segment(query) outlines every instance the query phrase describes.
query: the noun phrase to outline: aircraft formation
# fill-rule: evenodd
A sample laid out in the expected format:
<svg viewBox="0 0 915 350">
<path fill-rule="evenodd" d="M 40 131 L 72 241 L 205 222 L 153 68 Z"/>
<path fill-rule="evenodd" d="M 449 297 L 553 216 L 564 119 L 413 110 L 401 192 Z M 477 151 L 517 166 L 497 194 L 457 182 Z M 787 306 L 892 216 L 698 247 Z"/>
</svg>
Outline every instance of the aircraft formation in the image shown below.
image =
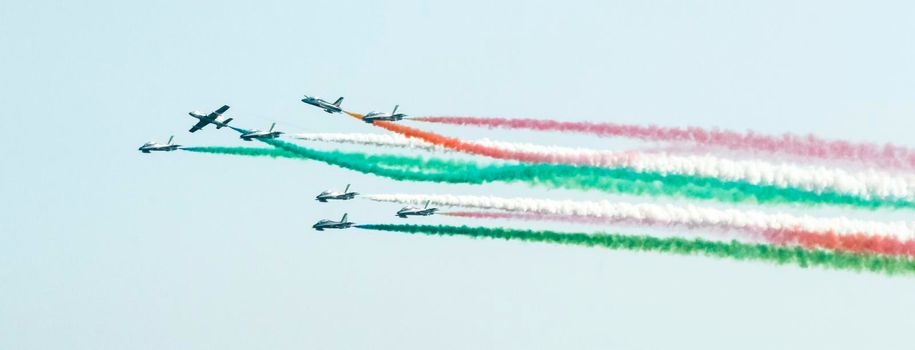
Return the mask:
<svg viewBox="0 0 915 350">
<path fill-rule="evenodd" d="M 269 129 L 265 131 L 255 129 L 249 130 L 228 126 L 234 118 L 226 118 L 222 116 L 230 109 L 230 105 L 224 105 L 211 113 L 205 114 L 199 111 L 194 111 L 187 113 L 198 121 L 188 131 L 193 133 L 211 124 L 217 129 L 228 127 L 241 133 L 240 138 L 245 141 L 279 138 L 284 132 L 276 130 L 276 123 L 272 123 Z M 343 112 L 341 105 L 344 98 L 340 97 L 332 103 L 316 97 L 306 95 L 300 101 L 319 108 L 330 114 Z M 349 191 L 351 184 L 347 184 L 342 192 L 326 190 L 318 194 L 315 199 L 319 202 L 326 203 L 331 200 L 352 200 L 360 193 Z M 138 150 L 143 153 L 160 152 L 167 152 L 179 150 L 182 146 L 174 143 L 174 136 L 170 136 L 166 144 L 150 141 L 142 145 Z M 396 105 L 390 113 L 371 111 L 362 118 L 367 123 L 372 123 L 376 121 L 396 121 L 403 120 L 407 115 L 403 113 L 396 113 L 400 105 Z M 348 213 L 344 213 L 339 221 L 324 219 L 314 224 L 312 228 L 318 231 L 323 231 L 327 229 L 344 229 L 352 227 L 355 223 L 348 220 Z M 437 212 L 439 208 L 429 208 L 429 202 L 422 208 L 408 206 L 396 211 L 395 216 L 401 218 L 407 218 L 411 216 L 430 216 Z"/>
<path fill-rule="evenodd" d="M 231 127 L 228 104 L 209 113 L 189 112 L 195 123 L 189 131 L 195 132 L 213 124 L 215 129 L 232 128 L 243 141 L 260 141 L 274 147 L 182 147 L 171 136 L 166 143 L 148 142 L 137 149 L 143 153 L 178 151 L 315 160 L 342 168 L 396 180 L 470 184 L 515 182 L 544 187 L 691 201 L 711 201 L 726 205 L 789 205 L 793 208 L 819 206 L 852 209 L 915 209 L 915 181 L 893 172 L 915 168 L 915 150 L 890 144 L 879 146 L 790 134 L 777 135 L 709 129 L 538 119 L 459 116 L 409 116 L 398 112 L 399 105 L 389 112 L 356 113 L 342 109 L 343 97 L 330 101 L 305 95 L 300 101 L 327 113 L 349 115 L 393 134 L 295 134 L 295 139 L 417 149 L 432 152 L 456 152 L 500 160 L 493 162 L 387 155 L 364 161 L 374 154 L 320 150 L 279 140 L 284 134 L 274 123 L 264 130 Z M 311 225 L 317 231 L 352 228 L 422 234 L 497 238 L 616 249 L 732 258 L 825 267 L 849 270 L 915 274 L 915 253 L 911 247 L 915 228 L 902 221 L 861 220 L 844 217 L 821 217 L 706 207 L 689 203 L 673 205 L 608 201 L 559 201 L 537 198 L 503 198 L 488 196 L 385 194 L 358 194 L 348 185 L 341 190 L 325 190 L 314 197 L 319 204 L 357 199 L 410 205 L 394 212 L 394 217 L 403 218 L 437 215 L 468 218 L 543 221 L 607 225 L 632 222 L 640 226 L 698 230 L 700 238 L 690 238 L 601 232 L 568 234 L 560 231 L 439 225 L 381 224 L 355 224 L 346 213 L 339 220 L 323 219 Z M 675 146 L 677 153 L 589 149 L 450 137 L 396 122 L 406 120 L 416 122 L 626 138 Z M 816 161 L 854 164 L 872 162 L 870 170 L 831 168 L 815 165 Z M 806 164 L 778 163 L 759 158 L 758 153 L 780 161 L 787 156 L 801 158 Z M 473 211 L 438 211 L 434 204 Z M 715 148 L 726 150 L 727 157 L 719 157 L 706 151 Z M 737 234 L 740 241 L 717 234 L 724 230 Z"/>
</svg>

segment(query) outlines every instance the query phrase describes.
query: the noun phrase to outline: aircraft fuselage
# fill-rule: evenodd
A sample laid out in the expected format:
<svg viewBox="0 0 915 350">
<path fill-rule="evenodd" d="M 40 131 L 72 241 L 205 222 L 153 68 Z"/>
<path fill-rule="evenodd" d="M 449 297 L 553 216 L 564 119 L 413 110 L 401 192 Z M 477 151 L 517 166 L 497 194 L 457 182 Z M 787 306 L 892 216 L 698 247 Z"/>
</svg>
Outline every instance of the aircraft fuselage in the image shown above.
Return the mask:
<svg viewBox="0 0 915 350">
<path fill-rule="evenodd" d="M 348 200 L 353 199 L 359 193 L 353 192 L 347 192 L 349 193 L 337 194 L 319 194 L 315 199 L 322 202 L 326 202 L 329 200 Z"/>
<path fill-rule="evenodd" d="M 272 139 L 279 138 L 282 132 L 278 131 L 270 132 L 263 132 L 257 131 L 255 132 L 251 132 L 240 135 L 240 137 L 245 141 L 250 141 L 253 139 Z"/>
<path fill-rule="evenodd" d="M 156 144 L 146 145 L 141 146 L 138 150 L 144 153 L 149 153 L 155 151 L 161 151 L 165 152 L 177 150 L 180 146 L 175 144 L 168 145 Z"/>
<path fill-rule="evenodd" d="M 351 227 L 355 224 L 351 222 L 334 222 L 336 221 L 325 222 L 321 221 L 312 226 L 315 230 L 322 231 L 326 229 L 346 229 Z"/>
<path fill-rule="evenodd" d="M 397 212 L 397 216 L 402 218 L 406 218 L 409 216 L 429 216 L 434 214 L 438 209 L 436 208 L 429 208 L 427 209 L 403 209 Z"/>
<path fill-rule="evenodd" d="M 304 103 L 315 106 L 322 109 L 328 113 L 338 113 L 343 111 L 340 107 L 326 101 L 322 99 L 306 97 L 301 100 Z"/>
<path fill-rule="evenodd" d="M 370 113 L 362 118 L 363 121 L 367 123 L 372 123 L 376 121 L 398 121 L 403 119 L 407 115 L 401 114 L 390 115 L 386 114 L 374 114 L 374 115 Z"/>
</svg>

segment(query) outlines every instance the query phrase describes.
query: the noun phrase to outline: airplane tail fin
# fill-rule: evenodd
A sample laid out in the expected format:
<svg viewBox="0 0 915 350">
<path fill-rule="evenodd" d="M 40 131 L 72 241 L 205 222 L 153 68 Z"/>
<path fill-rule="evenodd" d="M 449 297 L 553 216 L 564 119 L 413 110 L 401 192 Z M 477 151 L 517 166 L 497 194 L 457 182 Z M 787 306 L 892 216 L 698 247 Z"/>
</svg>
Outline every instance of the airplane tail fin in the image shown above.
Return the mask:
<svg viewBox="0 0 915 350">
<path fill-rule="evenodd" d="M 341 221 L 343 223 L 347 223 L 348 213 L 345 213 L 342 218 Z"/>
<path fill-rule="evenodd" d="M 334 106 L 339 107 L 340 107 L 341 104 L 344 98 L 345 97 L 340 97 L 333 103 Z"/>
<path fill-rule="evenodd" d="M 271 128 L 270 126 L 269 132 L 272 132 L 274 130 L 276 123 L 274 123 L 276 122 L 272 123 Z"/>
<path fill-rule="evenodd" d="M 399 107 L 399 105 L 395 105 L 395 106 L 391 114 L 393 115 L 396 114 L 397 110 Z"/>
<path fill-rule="evenodd" d="M 168 140 L 167 144 L 170 145 L 174 144 L 173 143 L 173 139 L 174 137 L 172 134 Z"/>
<path fill-rule="evenodd" d="M 350 184 L 347 184 L 344 190 L 344 193 L 347 193 L 350 187 Z"/>
<path fill-rule="evenodd" d="M 216 125 L 216 128 L 219 129 L 225 126 L 228 126 L 229 122 L 230 122 L 234 119 L 232 118 L 228 118 L 221 123 Z"/>
</svg>

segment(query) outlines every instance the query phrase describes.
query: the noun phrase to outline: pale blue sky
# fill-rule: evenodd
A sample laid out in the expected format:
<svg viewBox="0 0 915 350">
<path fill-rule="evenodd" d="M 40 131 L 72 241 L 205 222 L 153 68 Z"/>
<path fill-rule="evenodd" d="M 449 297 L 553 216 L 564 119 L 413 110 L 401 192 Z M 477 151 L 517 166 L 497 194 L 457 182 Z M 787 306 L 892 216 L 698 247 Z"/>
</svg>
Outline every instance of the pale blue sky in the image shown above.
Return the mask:
<svg viewBox="0 0 915 350">
<path fill-rule="evenodd" d="M 285 131 L 382 132 L 345 118 L 332 117 L 297 101 L 306 93 L 329 98 L 346 95 L 345 106 L 357 111 L 386 110 L 399 103 L 404 113 L 516 116 L 803 132 L 864 141 L 888 141 L 911 146 L 915 89 L 915 7 L 908 2 L 834 2 L 537 1 L 235 2 L 0 1 L 0 114 L 5 124 L 0 210 L 0 349 L 350 349 L 383 348 L 417 349 L 684 348 L 721 349 L 859 348 L 912 349 L 915 279 L 719 260 L 511 242 L 413 236 L 355 230 L 318 233 L 309 228 L 314 221 L 348 212 L 359 223 L 401 222 L 391 216 L 397 205 L 357 201 L 319 205 L 312 198 L 318 191 L 351 183 L 363 193 L 419 192 L 540 196 L 550 198 L 612 198 L 601 194 L 531 189 L 521 185 L 464 186 L 400 183 L 308 162 L 226 157 L 184 153 L 142 155 L 135 148 L 149 139 L 164 141 L 172 134 L 183 145 L 242 145 L 234 133 L 209 129 L 188 135 L 190 109 L 210 110 L 227 103 L 239 126 L 261 128 L 276 120 Z M 453 135 L 605 147 L 620 145 L 609 140 L 558 135 L 424 126 Z M 433 217 L 414 220 L 423 223 L 460 223 L 452 218 Z M 562 229 L 556 224 L 510 224 Z M 480 225 L 510 225 L 503 222 L 479 221 Z"/>
</svg>

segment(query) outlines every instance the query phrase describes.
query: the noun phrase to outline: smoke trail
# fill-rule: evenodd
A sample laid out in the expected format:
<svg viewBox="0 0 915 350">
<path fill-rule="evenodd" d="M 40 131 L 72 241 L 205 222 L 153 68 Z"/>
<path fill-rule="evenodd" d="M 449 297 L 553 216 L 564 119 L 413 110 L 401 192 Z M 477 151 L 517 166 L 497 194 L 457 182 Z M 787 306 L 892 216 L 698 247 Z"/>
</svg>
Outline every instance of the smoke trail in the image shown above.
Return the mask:
<svg viewBox="0 0 915 350">
<path fill-rule="evenodd" d="M 760 232 L 752 230 L 746 230 L 752 239 L 783 246 L 790 246 L 795 245 L 810 249 L 822 249 L 860 253 L 906 256 L 915 258 L 915 240 L 901 240 L 896 237 L 861 234 L 838 234 L 834 231 L 826 232 L 817 232 L 789 229 L 774 229 Z M 636 219 L 620 217 L 612 218 L 605 218 L 589 216 L 562 215 L 519 212 L 443 212 L 439 215 L 481 219 L 500 219 L 534 221 L 555 221 L 582 224 L 610 224 L 639 225 L 661 227 L 678 227 L 667 222 L 660 222 L 647 219 Z M 727 232 L 736 229 L 722 224 L 716 224 L 712 226 L 704 226 L 703 229 L 711 229 L 716 231 Z"/>
<path fill-rule="evenodd" d="M 628 169 L 617 169 L 550 164 L 503 164 L 481 165 L 475 162 L 398 156 L 319 151 L 278 140 L 261 140 L 294 155 L 295 158 L 312 159 L 359 172 L 381 176 L 402 181 L 423 181 L 451 183 L 479 184 L 493 182 L 521 182 L 551 188 L 561 188 L 583 190 L 598 190 L 609 193 L 686 198 L 734 203 L 833 205 L 870 209 L 885 208 L 914 208 L 915 204 L 911 201 L 870 199 L 828 192 L 819 194 L 806 191 L 723 181 L 709 178 L 634 172 Z M 198 148 L 186 149 L 190 151 L 244 155 L 252 150 L 248 148 Z"/>
<path fill-rule="evenodd" d="M 458 125 L 482 126 L 484 127 L 585 133 L 605 137 L 618 136 L 649 141 L 676 142 L 686 142 L 706 146 L 711 146 L 736 150 L 762 152 L 773 154 L 781 154 L 821 159 L 842 160 L 896 168 L 915 169 L 915 152 L 906 147 L 889 144 L 880 145 L 865 143 L 854 143 L 842 140 L 826 140 L 813 135 L 805 135 L 783 134 L 778 136 L 757 134 L 753 132 L 740 133 L 732 131 L 692 127 L 684 128 L 605 123 L 579 122 L 565 122 L 548 120 L 468 117 L 457 117 L 445 116 L 410 118 L 418 121 Z"/>
<path fill-rule="evenodd" d="M 540 154 L 537 154 L 514 150 L 507 150 L 464 141 L 459 139 L 445 136 L 390 122 L 381 121 L 377 121 L 372 124 L 385 129 L 405 136 L 422 140 L 432 144 L 466 153 L 481 155 L 497 159 L 512 160 L 535 163 L 549 163 L 554 162 Z"/>
<path fill-rule="evenodd" d="M 487 238 L 606 248 L 621 250 L 666 253 L 682 255 L 699 255 L 718 258 L 728 258 L 736 260 L 751 260 L 768 262 L 781 265 L 794 264 L 804 268 L 812 266 L 841 270 L 866 271 L 891 275 L 898 274 L 910 274 L 915 272 L 915 261 L 898 257 L 813 250 L 794 247 L 783 247 L 760 244 L 749 244 L 732 241 L 728 243 L 714 242 L 698 239 L 664 238 L 610 234 L 563 233 L 552 231 L 515 230 L 511 229 L 456 226 L 407 225 L 357 225 L 356 227 L 364 229 L 415 234 L 451 236 L 466 236 L 476 238 Z"/>
<path fill-rule="evenodd" d="M 301 158 L 297 154 L 276 148 L 263 148 L 241 147 L 180 147 L 181 150 L 199 153 L 224 154 L 229 155 L 249 156 L 254 157 L 287 158 Z"/>
<path fill-rule="evenodd" d="M 868 198 L 915 198 L 915 178 L 908 176 L 896 176 L 871 170 L 864 172 L 850 173 L 842 170 L 819 167 L 805 167 L 756 161 L 737 161 L 708 156 L 679 156 L 634 152 L 618 152 L 492 141 L 488 140 L 468 141 L 468 143 L 520 153 L 537 154 L 544 162 L 585 165 L 600 167 L 622 167 L 641 172 L 717 178 L 724 181 L 740 181 L 755 185 L 767 185 L 783 188 L 795 187 L 802 190 L 820 193 L 829 191 Z M 417 139 L 396 135 L 315 133 L 295 136 L 305 140 L 433 150 L 445 149 Z"/>
<path fill-rule="evenodd" d="M 508 198 L 480 196 L 428 195 L 394 194 L 369 194 L 360 197 L 381 202 L 392 202 L 408 204 L 422 204 L 428 201 L 434 205 L 554 215 L 575 216 L 637 222 L 652 222 L 661 225 L 708 228 L 727 228 L 745 231 L 758 232 L 778 230 L 800 230 L 808 232 L 833 232 L 837 234 L 864 234 L 876 236 L 888 235 L 902 239 L 915 239 L 915 222 L 881 222 L 854 220 L 846 218 L 819 218 L 807 216 L 796 216 L 782 213 L 770 214 L 757 211 L 743 211 L 732 209 L 720 209 L 687 205 L 634 204 L 621 202 L 600 201 L 596 202 L 523 198 Z"/>
<path fill-rule="evenodd" d="M 607 167 L 625 167 L 640 172 L 647 172 L 716 178 L 725 181 L 741 181 L 756 185 L 768 185 L 784 188 L 792 187 L 819 193 L 831 191 L 868 198 L 915 198 L 915 176 L 897 176 L 873 170 L 854 172 L 815 166 L 798 166 L 786 164 L 774 164 L 762 161 L 748 160 L 735 161 L 707 155 L 703 156 L 677 156 L 653 153 L 600 151 L 589 149 L 548 146 L 480 140 L 471 142 L 477 144 L 509 151 L 540 155 L 542 159 L 550 163 L 560 163 Z"/>
<path fill-rule="evenodd" d="M 656 221 L 645 218 L 635 218 L 622 216 L 610 217 L 575 215 L 552 214 L 537 212 L 487 211 L 447 211 L 436 214 L 439 215 L 466 218 L 479 219 L 494 219 L 511 220 L 534 221 L 552 221 L 577 224 L 602 225 L 644 226 L 674 228 L 685 228 L 692 229 L 698 227 Z M 709 225 L 701 228 L 707 230 L 711 230 L 722 233 L 733 231 L 735 228 L 722 225 Z M 748 238 L 761 242 L 766 238 L 761 233 L 746 231 L 751 234 Z"/>
<path fill-rule="evenodd" d="M 875 198 L 868 198 L 840 193 L 833 191 L 824 191 L 819 193 L 798 188 L 780 187 L 768 185 L 757 185 L 744 181 L 726 181 L 714 178 L 688 176 L 672 174 L 642 173 L 643 176 L 651 176 L 668 185 L 674 182 L 681 182 L 685 185 L 705 186 L 713 183 L 717 186 L 731 187 L 742 191 L 758 186 L 755 190 L 764 189 L 761 193 L 753 196 L 755 200 L 762 202 L 770 201 L 781 202 L 802 200 L 808 203 L 859 206 L 873 209 L 886 206 L 900 208 L 904 207 L 915 208 L 915 202 L 904 199 L 889 198 L 885 199 Z M 464 141 L 389 122 L 377 121 L 372 124 L 408 137 L 418 138 L 427 142 L 466 153 L 482 155 L 498 159 L 518 160 L 523 162 L 544 163 L 551 163 L 555 161 L 541 154 L 511 149 L 503 149 Z M 617 168 L 613 171 L 625 171 L 630 178 L 639 176 L 638 172 L 627 169 Z"/>
<path fill-rule="evenodd" d="M 845 251 L 856 253 L 867 253 L 888 255 L 905 256 L 915 259 L 915 239 L 902 240 L 889 236 L 877 236 L 865 234 L 838 234 L 834 232 L 815 232 L 787 229 L 779 229 L 777 230 L 769 230 L 762 233 L 768 242 L 779 245 L 796 245 L 811 248 Z"/>
<path fill-rule="evenodd" d="M 330 164 L 365 173 L 372 173 L 373 167 L 364 165 L 374 165 L 381 168 L 391 170 L 400 170 L 404 172 L 415 172 L 422 169 L 423 174 L 433 174 L 439 172 L 445 172 L 460 171 L 468 169 L 475 169 L 479 167 L 476 163 L 453 160 L 445 160 L 433 158 L 428 159 L 390 155 L 379 155 L 356 153 L 347 153 L 336 151 L 320 151 L 303 148 L 314 153 L 300 153 L 292 152 L 279 148 L 226 147 L 181 147 L 182 150 L 199 153 L 206 153 L 258 157 L 287 158 L 323 161 Z"/>
<path fill-rule="evenodd" d="M 338 143 L 405 148 L 416 149 L 430 151 L 448 151 L 445 148 L 433 145 L 420 140 L 404 137 L 399 135 L 381 134 L 338 133 L 305 133 L 294 135 L 295 138 L 308 141 L 331 142 Z"/>
</svg>

